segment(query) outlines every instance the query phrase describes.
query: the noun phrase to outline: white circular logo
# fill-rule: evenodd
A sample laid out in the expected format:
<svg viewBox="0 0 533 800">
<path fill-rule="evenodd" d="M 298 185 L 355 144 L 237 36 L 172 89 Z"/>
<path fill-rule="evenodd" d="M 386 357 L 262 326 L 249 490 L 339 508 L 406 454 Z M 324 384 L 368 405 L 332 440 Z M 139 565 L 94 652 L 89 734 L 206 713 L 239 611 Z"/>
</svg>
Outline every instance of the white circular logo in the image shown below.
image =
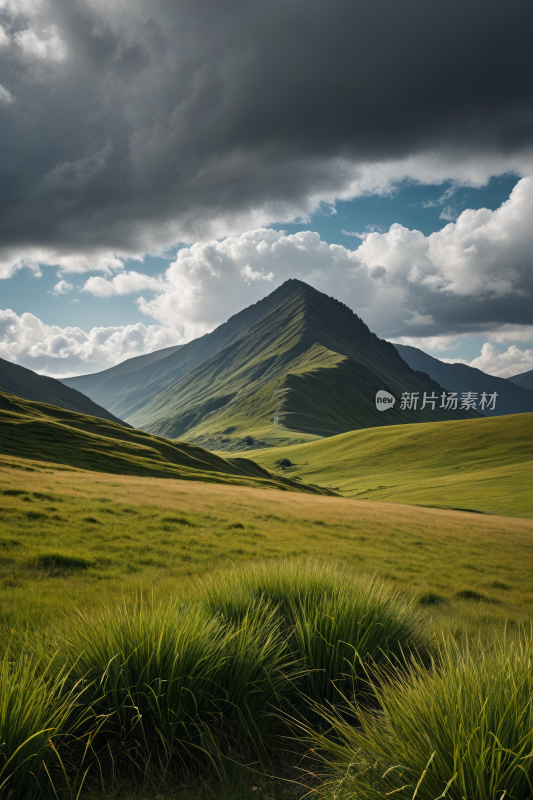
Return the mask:
<svg viewBox="0 0 533 800">
<path fill-rule="evenodd" d="M 383 390 L 379 390 L 376 394 L 375 402 L 377 409 L 381 411 L 385 411 L 393 407 L 395 403 L 395 397 L 387 392 Z"/>
</svg>

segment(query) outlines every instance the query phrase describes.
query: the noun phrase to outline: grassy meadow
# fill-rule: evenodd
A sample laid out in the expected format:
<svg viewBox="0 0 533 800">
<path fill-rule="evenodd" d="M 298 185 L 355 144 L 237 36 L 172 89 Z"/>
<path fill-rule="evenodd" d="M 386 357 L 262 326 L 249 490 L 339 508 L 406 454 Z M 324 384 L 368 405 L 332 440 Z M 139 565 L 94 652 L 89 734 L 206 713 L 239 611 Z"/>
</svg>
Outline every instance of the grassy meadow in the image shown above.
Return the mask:
<svg viewBox="0 0 533 800">
<path fill-rule="evenodd" d="M 359 430 L 303 444 L 254 451 L 252 458 L 266 468 L 289 477 L 331 488 L 349 498 L 448 508 L 462 508 L 494 515 L 511 516 L 533 519 L 533 413 L 489 418 L 403 425 Z M 283 469 L 276 466 L 276 461 L 283 458 L 290 460 L 295 466 Z"/>
<path fill-rule="evenodd" d="M 166 800 L 245 799 L 288 800 L 311 792 L 320 800 L 376 800 L 394 795 L 402 800 L 493 800 L 533 798 L 533 740 L 532 683 L 533 534 L 530 415 L 366 430 L 272 451 L 253 451 L 262 468 L 244 459 L 225 459 L 197 448 L 48 407 L 3 397 L 0 480 L 0 796 L 4 800 Z M 274 461 L 288 456 L 297 466 L 281 471 Z"/>
<path fill-rule="evenodd" d="M 427 607 L 436 626 L 472 633 L 493 626 L 513 625 L 530 618 L 533 598 L 533 521 L 430 508 L 284 492 L 242 486 L 108 474 L 58 468 L 48 463 L 3 456 L 0 461 L 0 585 L 2 589 L 1 616 L 5 623 L 45 624 L 73 607 L 93 609 L 145 591 L 167 596 L 213 571 L 226 571 L 253 561 L 282 558 L 333 560 L 346 563 L 353 570 L 386 579 L 416 602 Z"/>
</svg>

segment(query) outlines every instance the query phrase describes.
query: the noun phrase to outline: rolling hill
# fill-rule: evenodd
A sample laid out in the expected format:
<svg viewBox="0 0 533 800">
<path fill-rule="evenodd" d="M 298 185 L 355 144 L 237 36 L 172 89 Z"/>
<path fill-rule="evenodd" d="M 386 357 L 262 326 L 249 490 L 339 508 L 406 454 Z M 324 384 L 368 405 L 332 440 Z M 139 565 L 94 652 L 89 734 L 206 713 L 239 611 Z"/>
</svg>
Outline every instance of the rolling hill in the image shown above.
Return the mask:
<svg viewBox="0 0 533 800">
<path fill-rule="evenodd" d="M 509 378 L 507 380 L 519 386 L 528 390 L 533 391 L 533 370 L 528 371 Z"/>
<path fill-rule="evenodd" d="M 63 410 L 58 407 L 24 400 L 12 395 L 0 392 L 0 455 L 27 462 L 18 468 L 32 469 L 31 460 L 85 470 L 124 475 L 149 476 L 272 488 L 329 495 L 330 491 L 307 485 L 279 476 L 274 477 L 253 462 L 243 458 L 223 459 L 201 448 L 183 443 L 176 443 L 112 422 Z"/>
<path fill-rule="evenodd" d="M 195 441 L 222 434 L 232 437 L 271 437 L 273 432 L 288 431 L 306 436 L 329 436 L 345 431 L 366 427 L 477 416 L 475 412 L 434 409 L 400 410 L 399 403 L 384 413 L 375 407 L 376 392 L 381 389 L 400 397 L 403 392 L 418 393 L 421 401 L 424 394 L 441 393 L 441 387 L 429 378 L 411 370 L 392 345 L 380 339 L 344 304 L 297 280 L 289 280 L 262 301 L 237 315 L 211 334 L 193 342 L 147 368 L 129 373 L 130 386 L 122 385 L 122 401 L 111 406 L 115 414 L 127 410 L 125 417 L 133 426 L 159 435 Z M 102 392 L 91 395 L 105 401 Z M 278 426 L 274 428 L 273 417 L 277 413 Z M 182 372 L 180 380 L 170 380 Z M 169 385 L 158 392 L 164 381 Z"/>
<path fill-rule="evenodd" d="M 39 375 L 31 370 L 0 358 L 0 392 L 5 392 L 24 399 L 52 405 L 80 414 L 85 414 L 123 425 L 128 425 L 105 408 L 98 405 L 89 397 L 53 378 Z"/>
<path fill-rule="evenodd" d="M 460 394 L 464 392 L 487 393 L 498 392 L 495 410 L 490 410 L 486 407 L 483 412 L 484 416 L 496 416 L 528 412 L 533 412 L 533 392 L 529 391 L 526 385 L 512 379 L 506 379 L 488 375 L 482 371 L 464 364 L 447 364 L 414 347 L 396 344 L 394 345 L 402 357 L 413 370 L 425 372 L 429 377 L 447 388 L 450 392 L 456 392 Z M 533 387 L 533 370 L 530 378 Z M 522 378 L 530 374 L 525 372 L 524 376 L 516 376 Z"/>
<path fill-rule="evenodd" d="M 533 519 L 533 414 L 519 414 L 506 416 L 360 430 L 306 444 L 258 451 L 253 455 L 265 468 L 276 470 L 281 474 L 328 486 L 351 498 L 476 511 L 485 513 Z M 284 469 L 275 465 L 279 459 L 288 459 L 294 466 Z"/>
</svg>

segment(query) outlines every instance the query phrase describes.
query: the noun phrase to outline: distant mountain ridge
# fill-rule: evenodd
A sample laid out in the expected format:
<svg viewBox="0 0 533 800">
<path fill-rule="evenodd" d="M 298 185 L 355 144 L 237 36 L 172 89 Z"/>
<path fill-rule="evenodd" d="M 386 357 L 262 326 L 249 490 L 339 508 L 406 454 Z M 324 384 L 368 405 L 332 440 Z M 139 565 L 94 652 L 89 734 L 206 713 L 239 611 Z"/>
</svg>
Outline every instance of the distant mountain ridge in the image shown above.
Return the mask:
<svg viewBox="0 0 533 800">
<path fill-rule="evenodd" d="M 512 382 L 521 387 L 530 390 L 528 391 L 533 391 L 533 369 L 506 379 Z"/>
<path fill-rule="evenodd" d="M 99 376 L 82 376 L 87 393 L 139 428 L 163 436 L 184 438 L 190 441 L 207 434 L 227 432 L 236 436 L 263 435 L 272 427 L 272 415 L 277 411 L 280 425 L 291 431 L 326 436 L 358 428 L 412 422 L 468 418 L 477 414 L 468 411 L 445 412 L 439 409 L 400 410 L 399 403 L 384 413 L 376 408 L 375 395 L 380 388 L 399 397 L 405 391 L 422 394 L 442 391 L 441 386 L 425 375 L 416 374 L 401 357 L 393 345 L 379 338 L 344 304 L 297 280 L 289 280 L 267 297 L 236 315 L 211 333 L 186 345 L 166 357 L 121 377 L 109 369 L 108 379 L 102 383 Z M 71 386 L 80 385 L 80 377 L 64 381 Z"/>
<path fill-rule="evenodd" d="M 528 412 L 533 412 L 533 393 L 519 384 L 511 383 L 511 379 L 505 379 L 489 375 L 477 369 L 461 363 L 451 364 L 443 362 L 415 347 L 398 344 L 394 345 L 402 357 L 412 369 L 424 372 L 449 390 L 460 394 L 469 391 L 478 393 L 480 397 L 482 392 L 497 392 L 496 405 L 494 410 L 483 409 L 483 415 L 488 416 L 494 416 Z"/>
<path fill-rule="evenodd" d="M 100 406 L 83 393 L 67 386 L 60 381 L 50 377 L 39 375 L 31 370 L 0 358 L 0 391 L 15 395 L 23 399 L 53 405 L 80 414 L 84 414 L 128 426 L 128 424 L 119 419 L 104 407 Z"/>
</svg>

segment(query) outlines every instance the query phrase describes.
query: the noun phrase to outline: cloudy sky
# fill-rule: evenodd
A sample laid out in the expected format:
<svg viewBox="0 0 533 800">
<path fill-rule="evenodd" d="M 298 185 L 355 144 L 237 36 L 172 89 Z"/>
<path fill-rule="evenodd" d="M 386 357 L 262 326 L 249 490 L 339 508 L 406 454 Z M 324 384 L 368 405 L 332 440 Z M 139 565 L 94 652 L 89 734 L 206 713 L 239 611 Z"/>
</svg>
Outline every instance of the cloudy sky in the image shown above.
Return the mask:
<svg viewBox="0 0 533 800">
<path fill-rule="evenodd" d="M 349 304 L 379 336 L 419 347 L 440 358 L 465 361 L 496 375 L 510 376 L 533 368 L 533 128 L 532 8 L 521 0 L 449 0 L 444 4 L 421 0 L 0 0 L 0 356 L 56 377 L 98 371 L 126 358 L 200 336 L 294 276 Z"/>
</svg>

